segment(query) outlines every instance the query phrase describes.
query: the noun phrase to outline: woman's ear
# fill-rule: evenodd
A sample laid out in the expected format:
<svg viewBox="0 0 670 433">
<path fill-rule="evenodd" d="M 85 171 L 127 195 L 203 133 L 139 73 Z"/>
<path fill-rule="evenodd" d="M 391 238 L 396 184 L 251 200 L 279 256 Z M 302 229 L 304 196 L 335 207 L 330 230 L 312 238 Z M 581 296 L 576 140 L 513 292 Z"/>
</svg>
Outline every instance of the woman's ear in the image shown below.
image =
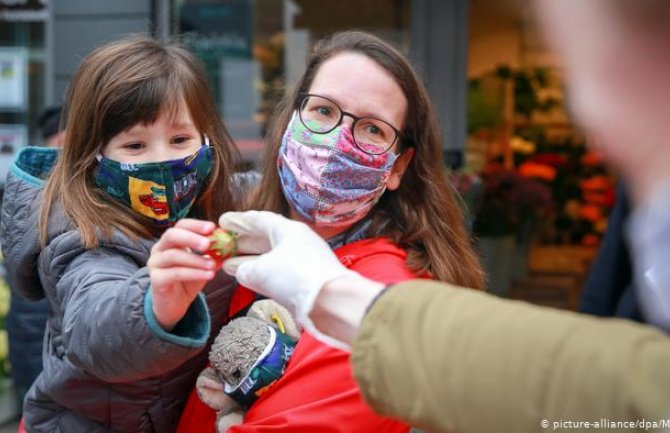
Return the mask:
<svg viewBox="0 0 670 433">
<path fill-rule="evenodd" d="M 392 168 L 391 173 L 386 183 L 387 189 L 393 191 L 397 189 L 400 185 L 402 178 L 414 155 L 414 148 L 410 147 L 398 157 Z"/>
</svg>

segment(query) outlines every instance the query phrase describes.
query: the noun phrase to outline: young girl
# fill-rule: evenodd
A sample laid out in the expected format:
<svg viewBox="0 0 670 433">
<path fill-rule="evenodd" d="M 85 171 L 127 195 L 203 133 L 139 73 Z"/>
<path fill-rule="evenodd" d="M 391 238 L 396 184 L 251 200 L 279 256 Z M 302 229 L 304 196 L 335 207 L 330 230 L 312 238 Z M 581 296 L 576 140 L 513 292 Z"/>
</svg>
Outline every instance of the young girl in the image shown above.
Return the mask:
<svg viewBox="0 0 670 433">
<path fill-rule="evenodd" d="M 459 206 L 445 177 L 436 114 L 425 89 L 407 61 L 394 49 L 374 36 L 359 32 L 345 32 L 319 43 L 309 60 L 306 71 L 294 92 L 288 95 L 280 108 L 270 133 L 266 164 L 255 204 L 257 209 L 271 210 L 307 223 L 330 244 L 344 265 L 369 278 L 389 284 L 420 276 L 430 277 L 468 287 L 482 288 L 483 274 L 467 233 Z M 407 432 L 409 427 L 395 420 L 375 415 L 364 402 L 352 375 L 347 353 L 324 345 L 308 333 L 303 333 L 282 377 L 251 406 L 242 424 L 228 431 L 235 432 L 286 431 L 295 432 Z M 179 431 L 205 431 L 195 415 L 197 403 L 192 396 Z M 230 309 L 233 315 L 254 300 L 254 293 L 240 286 L 236 292 Z"/>
<path fill-rule="evenodd" d="M 44 343 L 44 369 L 29 391 L 23 407 L 27 431 L 100 432 L 173 432 L 187 396 L 206 360 L 210 329 L 218 330 L 225 321 L 234 281 L 216 271 L 214 261 L 186 250 L 204 251 L 210 246 L 209 235 L 219 214 L 234 207 L 229 185 L 232 143 L 216 111 L 204 73 L 192 55 L 177 46 L 161 44 L 147 38 L 130 38 L 102 46 L 84 59 L 70 84 L 65 145 L 59 155 L 55 149 L 27 148 L 20 153 L 11 169 L 4 202 L 1 235 L 12 287 L 31 298 L 47 297 L 51 310 Z"/>
</svg>

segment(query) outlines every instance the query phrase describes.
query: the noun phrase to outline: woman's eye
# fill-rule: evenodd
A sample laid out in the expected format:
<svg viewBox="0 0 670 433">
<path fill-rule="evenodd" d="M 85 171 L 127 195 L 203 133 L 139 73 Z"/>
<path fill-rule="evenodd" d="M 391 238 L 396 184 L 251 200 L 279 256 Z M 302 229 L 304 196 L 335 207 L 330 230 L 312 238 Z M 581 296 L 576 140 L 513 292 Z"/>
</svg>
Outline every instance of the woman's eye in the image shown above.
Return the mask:
<svg viewBox="0 0 670 433">
<path fill-rule="evenodd" d="M 375 135 L 379 135 L 383 134 L 383 131 L 379 128 L 376 126 L 371 124 L 366 127 L 368 134 Z"/>
<path fill-rule="evenodd" d="M 328 107 L 318 107 L 316 110 L 318 114 L 322 115 L 323 116 L 329 116 L 332 114 L 332 110 Z"/>
</svg>

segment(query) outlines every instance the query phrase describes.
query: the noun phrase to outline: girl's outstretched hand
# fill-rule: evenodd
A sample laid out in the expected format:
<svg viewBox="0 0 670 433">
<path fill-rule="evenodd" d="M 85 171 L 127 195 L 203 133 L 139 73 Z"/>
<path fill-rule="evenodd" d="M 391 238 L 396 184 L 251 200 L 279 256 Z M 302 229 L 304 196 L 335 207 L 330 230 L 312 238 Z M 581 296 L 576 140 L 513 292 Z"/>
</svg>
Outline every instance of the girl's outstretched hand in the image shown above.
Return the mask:
<svg viewBox="0 0 670 433">
<path fill-rule="evenodd" d="M 181 219 L 173 226 L 165 231 L 157 243 L 153 247 L 147 265 L 150 275 L 154 315 L 163 329 L 170 331 L 182 319 L 192 302 L 207 282 L 214 277 L 218 268 L 216 261 L 205 255 L 194 254 L 191 250 L 206 251 L 210 246 L 211 241 L 208 236 L 217 226 L 212 222 L 193 219 Z"/>
</svg>

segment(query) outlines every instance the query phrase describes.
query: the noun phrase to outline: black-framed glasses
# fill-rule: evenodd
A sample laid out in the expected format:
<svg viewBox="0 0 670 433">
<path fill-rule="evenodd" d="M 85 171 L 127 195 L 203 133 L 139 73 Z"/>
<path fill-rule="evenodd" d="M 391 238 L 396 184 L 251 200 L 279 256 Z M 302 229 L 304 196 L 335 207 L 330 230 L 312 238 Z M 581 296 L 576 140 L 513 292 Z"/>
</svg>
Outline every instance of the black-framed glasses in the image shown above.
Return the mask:
<svg viewBox="0 0 670 433">
<path fill-rule="evenodd" d="M 371 155 L 379 155 L 388 151 L 395 143 L 400 135 L 399 131 L 386 121 L 372 117 L 359 117 L 341 109 L 337 103 L 326 97 L 313 94 L 303 94 L 299 110 L 299 116 L 301 121 L 306 128 L 315 133 L 322 134 L 329 133 L 341 124 L 345 115 L 353 118 L 352 131 L 354 143 L 361 151 Z"/>
</svg>

